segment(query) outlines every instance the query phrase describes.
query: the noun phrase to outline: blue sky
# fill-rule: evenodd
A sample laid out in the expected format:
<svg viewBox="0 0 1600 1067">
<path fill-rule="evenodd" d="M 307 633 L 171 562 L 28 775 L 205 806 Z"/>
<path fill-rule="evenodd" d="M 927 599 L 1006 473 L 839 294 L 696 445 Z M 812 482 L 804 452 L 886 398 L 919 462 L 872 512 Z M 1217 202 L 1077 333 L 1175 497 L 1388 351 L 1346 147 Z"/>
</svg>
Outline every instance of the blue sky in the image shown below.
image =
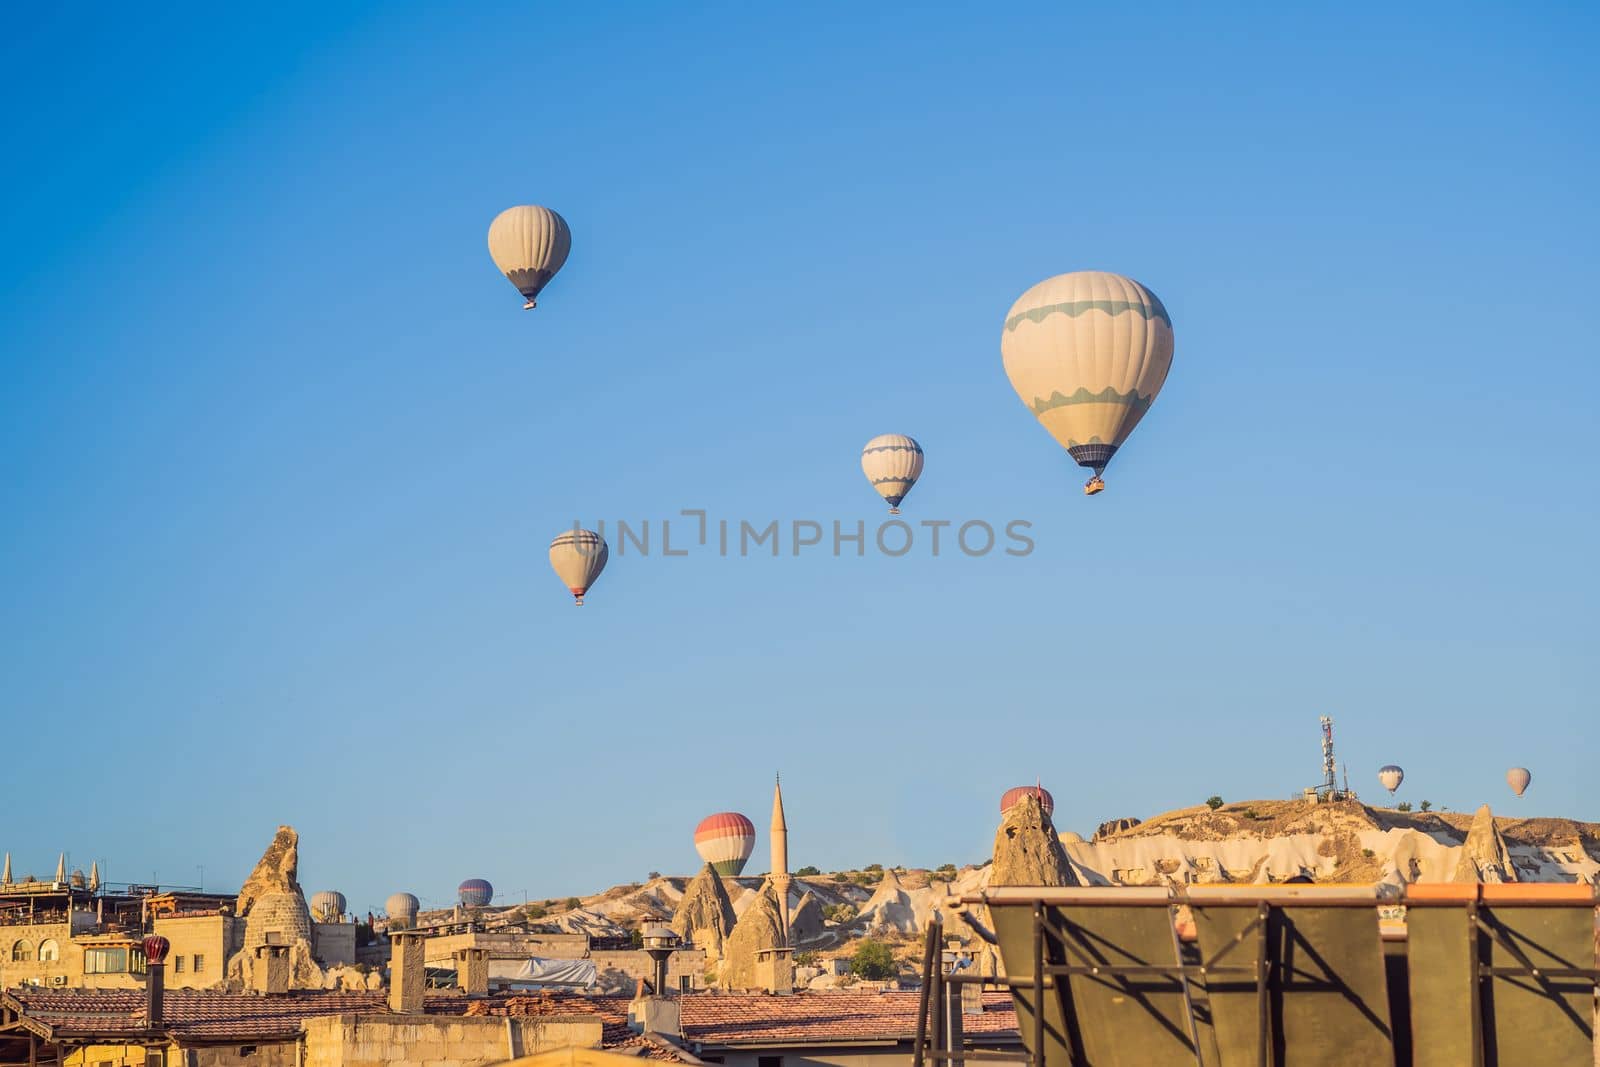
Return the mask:
<svg viewBox="0 0 1600 1067">
<path fill-rule="evenodd" d="M 1377 766 L 1402 763 L 1410 801 L 1596 820 L 1596 387 L 1596 14 L 1576 4 L 1523 13 L 1461 4 L 1316 12 L 1159 5 L 1114 18 L 1066 5 L 901 8 L 636 5 L 620 8 L 357 5 L 26 15 L 0 43 L 0 368 L 0 688 L 9 763 L 4 848 L 22 871 L 99 858 L 111 879 L 238 885 L 280 821 L 299 827 L 307 888 L 340 887 L 364 911 L 398 888 L 442 904 L 464 876 L 489 877 L 505 899 L 563 894 L 695 865 L 689 833 L 702 813 L 735 807 L 765 826 L 773 772 L 784 772 L 794 864 L 965 863 L 987 855 L 1003 787 L 1042 777 L 1071 829 L 1199 801 L 1287 796 L 1318 776 L 1317 715 L 1332 713 L 1353 784 L 1375 799 Z M 1011 301 L 1044 276 L 1085 267 L 1124 272 L 1152 287 L 1173 314 L 1178 346 L 1168 385 L 1097 496 L 1009 390 L 997 348 Z M 579 611 L 547 568 L 547 541 L 575 519 L 658 523 L 689 507 L 731 520 L 877 522 L 884 516 L 857 465 L 861 443 L 883 431 L 917 436 L 929 459 L 906 518 L 1032 522 L 1031 556 L 617 556 Z M 575 233 L 572 259 L 529 315 L 487 258 L 483 231 L 499 209 L 526 201 L 559 209 Z M 1533 768 L 1534 787 L 1514 802 L 1501 779 L 1512 762 Z"/>
</svg>

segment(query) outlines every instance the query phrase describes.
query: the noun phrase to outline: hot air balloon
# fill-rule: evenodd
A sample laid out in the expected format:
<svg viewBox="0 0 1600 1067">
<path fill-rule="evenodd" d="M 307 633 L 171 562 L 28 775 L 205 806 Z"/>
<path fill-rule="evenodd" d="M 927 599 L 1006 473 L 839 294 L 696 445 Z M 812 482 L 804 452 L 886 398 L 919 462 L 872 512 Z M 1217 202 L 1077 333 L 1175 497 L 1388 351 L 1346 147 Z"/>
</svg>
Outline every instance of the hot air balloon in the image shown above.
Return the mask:
<svg viewBox="0 0 1600 1067">
<path fill-rule="evenodd" d="M 1380 768 L 1378 775 L 1380 783 L 1393 795 L 1403 781 L 1404 775 L 1403 769 L 1399 766 L 1390 764 Z"/>
<path fill-rule="evenodd" d="M 1048 791 L 1037 785 L 1012 787 L 1003 794 L 1000 803 L 1000 808 L 1002 815 L 1014 804 L 1024 796 L 1032 795 L 1037 797 L 1045 814 L 1053 816 L 1054 805 L 1053 798 Z"/>
<path fill-rule="evenodd" d="M 401 892 L 388 897 L 385 906 L 385 910 L 389 918 L 394 921 L 398 921 L 402 925 L 409 925 L 414 921 L 419 911 L 420 905 L 417 897 L 409 893 Z"/>
<path fill-rule="evenodd" d="M 488 247 L 495 264 L 525 298 L 524 310 L 534 309 L 538 295 L 567 259 L 571 245 L 570 230 L 565 220 L 555 212 L 545 207 L 526 205 L 509 208 L 494 218 L 488 232 Z"/>
<path fill-rule="evenodd" d="M 559 535 L 550 543 L 549 556 L 551 565 L 562 582 L 570 589 L 578 606 L 584 604 L 584 596 L 603 570 L 608 559 L 608 546 L 602 537 L 595 532 L 574 528 Z"/>
<path fill-rule="evenodd" d="M 899 505 L 917 481 L 923 469 L 924 455 L 921 446 L 913 438 L 896 434 L 885 434 L 872 438 L 863 449 L 861 457 L 862 470 L 875 489 L 889 504 L 889 514 L 899 514 Z"/>
<path fill-rule="evenodd" d="M 480 908 L 488 905 L 493 898 L 493 887 L 489 882 L 483 879 L 473 878 L 462 882 L 458 888 L 458 899 L 461 905 L 470 908 Z"/>
<path fill-rule="evenodd" d="M 1120 275 L 1098 271 L 1079 271 L 1050 278 L 1029 289 L 1013 305 L 1005 321 L 1001 342 L 1004 368 L 1017 395 L 1077 463 L 1094 471 L 1084 491 L 1092 496 L 1104 489 L 1103 470 L 1138 424 L 1164 384 L 1171 364 L 1175 342 L 1170 317 L 1159 299 L 1142 284 Z"/>
<path fill-rule="evenodd" d="M 742 872 L 753 850 L 755 842 L 755 827 L 749 818 L 737 812 L 722 812 L 708 816 L 697 825 L 694 836 L 696 851 L 720 876 L 735 877 Z"/>
<path fill-rule="evenodd" d="M 327 890 L 315 893 L 310 902 L 310 909 L 313 917 L 321 922 L 328 923 L 338 922 L 347 909 L 346 899 L 342 893 Z"/>
<path fill-rule="evenodd" d="M 1516 796 L 1522 796 L 1531 782 L 1531 772 L 1525 768 L 1519 767 L 1513 767 L 1506 772 L 1506 781 Z"/>
</svg>

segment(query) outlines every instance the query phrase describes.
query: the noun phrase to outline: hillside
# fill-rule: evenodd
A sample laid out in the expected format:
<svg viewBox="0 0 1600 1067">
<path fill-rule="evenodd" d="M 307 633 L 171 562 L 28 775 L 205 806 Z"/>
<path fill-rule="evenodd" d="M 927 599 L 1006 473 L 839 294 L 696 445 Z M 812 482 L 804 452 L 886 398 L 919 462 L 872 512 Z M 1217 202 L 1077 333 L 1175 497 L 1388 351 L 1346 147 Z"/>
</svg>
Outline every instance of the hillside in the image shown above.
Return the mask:
<svg viewBox="0 0 1600 1067">
<path fill-rule="evenodd" d="M 1270 883 L 1303 874 L 1319 883 L 1436 882 L 1461 880 L 1464 858 L 1486 849 L 1507 869 L 1491 871 L 1493 880 L 1600 883 L 1600 825 L 1557 818 L 1492 818 L 1484 812 L 1478 833 L 1488 840 L 1470 844 L 1475 816 L 1457 812 L 1419 813 L 1372 807 L 1353 801 L 1312 806 L 1299 800 L 1227 803 L 1214 811 L 1203 805 L 1163 813 L 1146 820 L 1120 819 L 1104 824 L 1089 841 L 1070 831 L 1059 835 L 1079 881 L 1092 885 Z M 792 913 L 809 892 L 818 906 L 795 936 L 795 948 L 823 957 L 848 956 L 864 938 L 886 942 L 904 963 L 914 958 L 930 912 L 957 897 L 987 888 L 992 865 L 986 860 L 955 871 L 877 867 L 794 878 L 790 899 Z M 489 928 L 525 924 L 549 932 L 583 933 L 601 939 L 624 939 L 647 922 L 670 922 L 691 879 L 665 875 L 642 883 L 615 886 L 594 895 L 487 910 L 481 919 Z M 757 897 L 763 877 L 723 878 L 735 915 L 741 915 Z"/>
</svg>

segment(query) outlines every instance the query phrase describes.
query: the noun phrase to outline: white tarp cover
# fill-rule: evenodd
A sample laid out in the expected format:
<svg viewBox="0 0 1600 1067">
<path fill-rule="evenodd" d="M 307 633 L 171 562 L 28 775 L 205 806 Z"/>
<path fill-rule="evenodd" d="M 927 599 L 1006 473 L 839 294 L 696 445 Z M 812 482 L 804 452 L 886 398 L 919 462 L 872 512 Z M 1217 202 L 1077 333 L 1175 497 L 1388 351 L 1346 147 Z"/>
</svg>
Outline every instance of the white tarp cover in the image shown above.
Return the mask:
<svg viewBox="0 0 1600 1067">
<path fill-rule="evenodd" d="M 594 961 L 586 959 L 558 959 L 530 957 L 511 978 L 515 981 L 542 984 L 587 987 L 593 986 L 597 979 L 597 970 Z"/>
</svg>

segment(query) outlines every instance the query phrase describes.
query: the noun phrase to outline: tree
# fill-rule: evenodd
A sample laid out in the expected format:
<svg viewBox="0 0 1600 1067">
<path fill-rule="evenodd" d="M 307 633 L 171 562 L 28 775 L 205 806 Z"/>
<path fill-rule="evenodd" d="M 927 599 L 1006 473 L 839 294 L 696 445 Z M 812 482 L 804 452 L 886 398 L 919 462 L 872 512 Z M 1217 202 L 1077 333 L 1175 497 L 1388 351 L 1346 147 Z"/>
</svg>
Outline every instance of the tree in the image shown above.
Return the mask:
<svg viewBox="0 0 1600 1067">
<path fill-rule="evenodd" d="M 1223 806 L 1224 802 L 1222 798 L 1218 795 L 1213 795 L 1204 802 L 1213 812 Z"/>
<path fill-rule="evenodd" d="M 814 966 L 818 961 L 819 957 L 817 952 L 813 951 L 802 951 L 794 954 L 794 961 L 797 966 Z"/>
<path fill-rule="evenodd" d="M 850 880 L 850 875 L 845 872 L 841 871 L 833 874 L 832 879 L 835 883 L 848 883 Z"/>
<path fill-rule="evenodd" d="M 582 906 L 579 898 L 575 897 L 568 897 L 565 902 L 565 908 L 568 910 L 575 910 Z"/>
<path fill-rule="evenodd" d="M 526 906 L 524 910 L 526 918 L 532 920 L 536 920 L 544 918 L 548 915 L 548 910 L 542 904 L 534 903 Z"/>
<path fill-rule="evenodd" d="M 864 939 L 857 947 L 851 959 L 851 972 L 860 977 L 875 980 L 892 978 L 898 974 L 898 966 L 888 945 L 871 939 Z"/>
<path fill-rule="evenodd" d="M 934 873 L 945 881 L 953 880 L 957 874 L 957 869 L 955 865 L 951 863 L 945 863 L 937 868 Z"/>
<path fill-rule="evenodd" d="M 813 865 L 805 865 L 795 872 L 797 876 L 804 877 L 813 877 L 821 874 L 820 869 Z"/>
<path fill-rule="evenodd" d="M 862 870 L 868 873 L 881 874 L 883 873 L 883 866 L 877 862 L 866 866 Z"/>
<path fill-rule="evenodd" d="M 647 880 L 652 881 L 660 879 L 662 876 L 659 871 L 649 871 Z"/>
<path fill-rule="evenodd" d="M 1408 801 L 1398 803 L 1395 809 L 1401 812 L 1410 812 L 1412 809 L 1412 804 Z"/>
<path fill-rule="evenodd" d="M 1432 802 L 1426 799 L 1421 802 L 1420 809 L 1423 812 L 1428 812 L 1432 807 Z"/>
</svg>

